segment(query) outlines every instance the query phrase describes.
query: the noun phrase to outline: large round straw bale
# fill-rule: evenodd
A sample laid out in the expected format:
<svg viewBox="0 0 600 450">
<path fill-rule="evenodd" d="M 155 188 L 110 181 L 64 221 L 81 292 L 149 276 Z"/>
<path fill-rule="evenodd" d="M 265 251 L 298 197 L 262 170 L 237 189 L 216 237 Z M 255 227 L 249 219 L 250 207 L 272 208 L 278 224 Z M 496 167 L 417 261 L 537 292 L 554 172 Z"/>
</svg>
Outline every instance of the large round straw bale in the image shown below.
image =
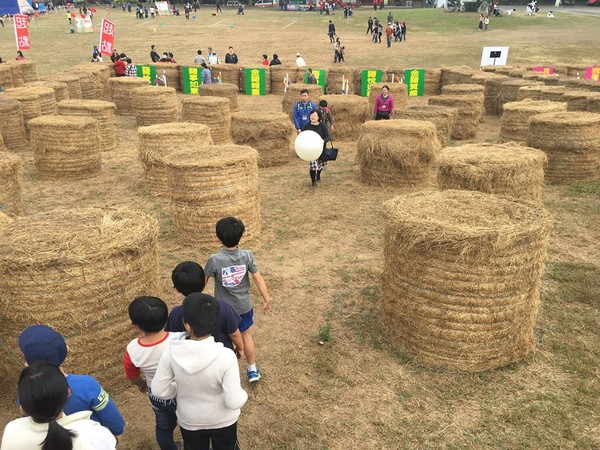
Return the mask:
<svg viewBox="0 0 600 450">
<path fill-rule="evenodd" d="M 0 66 L 0 86 L 4 90 L 14 87 L 11 68 L 7 65 L 3 64 L 1 65 Z"/>
<path fill-rule="evenodd" d="M 228 98 L 191 96 L 183 98 L 183 106 L 182 113 L 184 121 L 203 124 L 208 126 L 210 130 L 210 134 L 215 144 L 226 144 L 231 143 L 230 129 L 231 123 L 230 102 Z"/>
<path fill-rule="evenodd" d="M 15 151 L 27 148 L 27 140 L 22 112 L 21 111 L 21 103 L 17 100 L 4 96 L 0 96 L 0 117 L 3 117 L 0 121 L 0 134 L 2 135 L 5 147 L 10 150 Z"/>
<path fill-rule="evenodd" d="M 334 118 L 335 128 L 329 132 L 333 139 L 346 140 L 356 140 L 361 132 L 361 125 L 372 117 L 372 111 L 370 107 L 368 98 L 355 95 L 327 95 L 320 98 L 326 100 Z"/>
<path fill-rule="evenodd" d="M 235 216 L 242 220 L 245 226 L 244 242 L 253 241 L 259 238 L 261 228 L 258 189 L 258 152 L 249 146 L 227 145 L 189 148 L 170 154 L 166 160 L 171 212 L 179 241 L 186 244 L 204 248 L 214 247 L 214 228 L 217 221 L 224 217 Z"/>
<path fill-rule="evenodd" d="M 37 82 L 26 83 L 25 87 L 31 86 L 34 87 L 39 87 L 52 88 L 54 91 L 55 101 L 58 102 L 70 99 L 68 87 L 65 83 L 57 81 L 35 81 Z"/>
<path fill-rule="evenodd" d="M 24 84 L 33 82 L 38 81 L 38 77 L 36 67 L 36 63 L 30 60 L 22 60 L 14 62 L 21 67 L 21 71 L 23 76 Z"/>
<path fill-rule="evenodd" d="M 19 101 L 26 135 L 29 139 L 29 129 L 28 122 L 32 119 L 42 115 L 41 102 L 40 96 L 30 89 L 19 87 L 5 91 L 4 96 L 11 98 Z"/>
<path fill-rule="evenodd" d="M 167 86 L 175 88 L 178 91 L 182 91 L 181 76 L 182 70 L 182 66 L 178 64 L 168 63 L 155 63 L 156 70 L 156 74 L 160 76 L 164 73 L 167 79 Z M 213 77 L 216 77 L 216 73 L 213 73 Z"/>
<path fill-rule="evenodd" d="M 101 151 L 110 151 L 116 149 L 115 122 L 115 112 L 116 108 L 114 103 L 98 100 L 88 100 L 84 101 L 78 100 L 65 100 L 57 104 L 59 115 L 82 116 L 90 117 L 94 119 L 98 122 L 99 134 L 99 147 Z"/>
<path fill-rule="evenodd" d="M 48 78 L 51 80 L 61 82 L 66 84 L 69 92 L 69 99 L 82 99 L 82 91 L 80 82 L 79 77 L 73 74 L 65 73 L 59 73 L 53 75 Z"/>
<path fill-rule="evenodd" d="M 477 135 L 479 123 L 481 116 L 483 102 L 480 96 L 472 95 L 465 95 L 431 97 L 428 101 L 430 105 L 435 105 L 456 108 L 458 111 L 458 117 L 451 134 L 452 139 L 462 140 L 473 138 Z"/>
<path fill-rule="evenodd" d="M 223 63 L 221 64 L 211 65 L 210 69 L 213 77 L 217 78 L 220 74 L 221 82 L 233 85 L 239 90 L 240 84 L 240 76 L 243 69 L 239 64 L 229 64 Z"/>
<path fill-rule="evenodd" d="M 484 81 L 484 106 L 487 114 L 498 115 L 502 112 L 501 106 L 499 102 L 501 93 L 502 83 L 511 79 L 507 76 L 496 75 L 495 77 L 486 79 Z"/>
<path fill-rule="evenodd" d="M 380 94 L 384 85 L 388 86 L 390 95 L 392 96 L 394 104 L 394 114 L 392 118 L 401 118 L 403 111 L 406 107 L 408 102 L 408 91 L 406 83 L 399 83 L 373 83 L 371 86 L 369 98 L 369 103 L 370 111 L 373 111 L 376 97 Z"/>
<path fill-rule="evenodd" d="M 305 89 L 309 91 L 309 100 L 313 101 L 318 106 L 320 100 L 323 94 L 321 86 L 312 84 L 306 84 L 294 83 L 289 86 L 286 93 L 285 92 L 282 101 L 282 112 L 286 113 L 289 117 L 293 119 L 293 113 L 294 107 L 299 100 L 300 102 L 300 92 Z"/>
<path fill-rule="evenodd" d="M 138 155 L 144 169 L 147 190 L 153 195 L 162 196 L 168 196 L 167 170 L 164 161 L 166 156 L 185 146 L 197 148 L 203 148 L 213 144 L 209 126 L 197 123 L 175 122 L 138 128 L 139 140 Z"/>
<path fill-rule="evenodd" d="M 455 96 L 466 95 L 479 97 L 481 100 L 481 106 L 480 110 L 479 119 L 481 120 L 485 113 L 484 102 L 484 93 L 485 89 L 484 86 L 477 84 L 453 84 L 449 85 L 442 86 L 442 95 L 447 96 L 445 95 Z"/>
<path fill-rule="evenodd" d="M 563 94 L 564 94 L 566 90 L 564 86 L 542 86 L 540 92 L 540 100 L 546 100 L 558 102 L 564 102 Z"/>
<path fill-rule="evenodd" d="M 505 103 L 517 101 L 518 97 L 519 88 L 523 86 L 528 86 L 543 85 L 543 83 L 528 80 L 518 79 L 511 79 L 502 83 L 500 89 L 500 95 L 498 99 L 498 104 L 499 112 L 502 112 L 502 107 Z"/>
<path fill-rule="evenodd" d="M 536 115 L 530 119 L 530 128 L 527 141 L 527 145 L 544 151 L 548 158 L 548 167 L 546 171 L 546 179 L 555 183 L 564 184 L 594 181 L 600 178 L 600 115 L 586 112 L 556 112 Z"/>
<path fill-rule="evenodd" d="M 13 379 L 22 358 L 18 349 L 18 337 L 25 328 L 33 324 L 48 324 L 66 337 L 69 349 L 66 365 L 74 372 L 100 376 L 104 387 L 114 393 L 116 389 L 123 389 L 122 376 L 122 352 L 116 350 L 124 348 L 136 333 L 125 311 L 133 298 L 142 295 L 161 296 L 158 256 L 158 226 L 155 218 L 129 209 L 109 209 L 86 208 L 74 210 L 58 210 L 19 218 L 0 228 L 0 306 L 3 325 L 0 337 L 6 345 L 0 362 L 2 377 Z"/>
<path fill-rule="evenodd" d="M 41 111 L 42 115 L 52 115 L 56 114 L 56 100 L 55 93 L 54 89 L 48 86 L 32 86 L 28 84 L 24 84 L 20 89 L 28 89 L 34 92 L 38 95 L 40 99 L 40 103 Z"/>
<path fill-rule="evenodd" d="M 402 119 L 419 120 L 432 122 L 436 127 L 438 139 L 442 147 L 447 146 L 453 128 L 458 117 L 458 110 L 455 108 L 441 106 L 425 105 L 417 105 L 409 107 L 402 112 Z"/>
<path fill-rule="evenodd" d="M 379 121 L 370 121 L 363 124 L 361 133 L 357 143 L 357 155 L 356 159 L 360 166 L 361 180 L 367 184 L 387 186 L 412 187 L 425 186 L 429 181 L 431 168 L 435 159 L 441 148 L 440 144 L 437 138 L 435 125 L 429 121 L 409 120 L 383 120 Z"/>
<path fill-rule="evenodd" d="M 537 202 L 541 202 L 544 177 L 544 168 L 547 163 L 546 155 L 541 151 L 512 142 L 504 144 L 479 143 L 447 148 L 442 151 L 437 162 L 438 169 L 437 176 L 438 185 L 440 189 L 457 189 L 474 190 L 486 193 L 518 198 Z"/>
<path fill-rule="evenodd" d="M 600 113 L 600 93 L 593 93 L 587 96 L 587 111 L 589 112 L 596 113 Z M 567 109 L 568 111 L 568 106 Z"/>
<path fill-rule="evenodd" d="M 557 102 L 536 100 L 527 99 L 522 101 L 508 103 L 504 105 L 504 110 L 501 121 L 501 126 L 499 140 L 500 143 L 512 141 L 520 143 L 526 143 L 527 137 L 529 130 L 529 120 L 533 115 L 549 112 L 557 112 L 566 111 L 566 104 Z"/>
<path fill-rule="evenodd" d="M 336 66 L 328 69 L 326 73 L 326 81 L 325 94 L 342 94 L 342 84 L 344 80 L 349 80 L 349 94 L 358 94 L 357 89 L 360 89 L 360 85 L 356 86 L 354 82 L 355 76 L 355 69 L 344 66 Z"/>
<path fill-rule="evenodd" d="M 441 67 L 441 88 L 447 85 L 454 84 L 467 84 L 472 83 L 472 77 L 477 71 L 470 67 L 464 66 L 457 66 L 453 67 Z"/>
<path fill-rule="evenodd" d="M 528 201 L 496 197 L 475 191 L 447 190 L 439 192 L 423 192 L 401 195 L 382 204 L 385 217 L 383 286 L 382 301 L 383 329 L 391 343 L 419 362 L 434 367 L 472 372 L 490 370 L 525 358 L 535 348 L 534 329 L 538 314 L 540 283 L 543 272 L 551 224 L 550 214 L 543 208 Z"/>
<path fill-rule="evenodd" d="M 284 65 L 276 65 L 270 67 L 271 73 L 271 94 L 282 95 L 285 93 L 285 86 L 284 82 L 286 75 L 289 77 L 290 83 L 296 83 L 300 69 L 300 68 L 296 66 Z"/>
<path fill-rule="evenodd" d="M 587 100 L 590 93 L 588 91 L 577 90 L 568 91 L 563 93 L 563 101 L 566 101 L 567 105 L 567 111 L 587 111 Z"/>
<path fill-rule="evenodd" d="M 69 73 L 74 75 L 78 77 L 79 79 L 83 99 L 103 99 L 103 87 L 100 80 L 98 78 L 94 73 L 88 70 L 76 67 L 69 70 Z"/>
<path fill-rule="evenodd" d="M 518 89 L 517 97 L 517 101 L 520 101 L 526 99 L 539 100 L 541 95 L 541 90 L 543 86 L 539 85 L 540 86 L 523 86 Z"/>
<path fill-rule="evenodd" d="M 258 162 L 260 167 L 267 167 L 286 164 L 290 161 L 292 144 L 296 134 L 294 127 L 290 122 L 289 117 L 283 113 L 263 113 L 258 115 L 254 112 L 239 112 L 232 114 L 231 131 L 233 142 L 238 145 L 246 145 L 258 150 L 259 160 Z"/>
<path fill-rule="evenodd" d="M 9 152 L 0 152 L 0 179 L 2 182 L 0 185 L 0 211 L 11 216 L 23 214 L 23 207 L 21 199 L 21 185 L 22 161 L 20 157 Z"/>
<path fill-rule="evenodd" d="M 110 88 L 109 81 L 114 71 L 112 65 L 108 65 L 88 62 L 77 65 L 72 70 L 80 72 L 85 71 L 91 73 L 96 92 L 97 99 L 103 99 L 110 95 Z"/>
<path fill-rule="evenodd" d="M 264 66 L 261 68 L 265 69 L 265 90 L 266 94 L 272 93 L 271 92 L 271 72 L 270 67 L 264 67 Z M 241 71 L 240 85 L 239 92 L 244 93 L 246 93 L 246 83 L 245 70 Z"/>
<path fill-rule="evenodd" d="M 43 116 L 30 120 L 31 138 L 31 145 L 33 149 L 34 161 L 40 177 L 50 179 L 81 179 L 96 176 L 101 170 L 101 152 L 99 144 L 98 127 L 98 122 L 91 117 L 73 116 L 64 116 Z"/>
<path fill-rule="evenodd" d="M 177 121 L 179 117 L 179 102 L 175 88 L 171 87 L 161 87 L 146 85 L 148 86 L 138 87 L 132 90 L 131 94 L 133 105 L 133 110 L 138 126 L 146 126 Z"/>
<path fill-rule="evenodd" d="M 25 83 L 21 65 L 17 64 L 16 61 L 12 61 L 7 63 L 7 67 L 9 67 L 11 71 L 12 79 L 13 83 L 13 87 L 19 87 L 23 85 Z"/>
<path fill-rule="evenodd" d="M 426 96 L 437 95 L 440 93 L 441 85 L 441 69 L 437 68 L 433 69 L 425 69 L 424 94 Z"/>
<path fill-rule="evenodd" d="M 116 105 L 116 110 L 117 114 L 126 115 L 133 115 L 133 102 L 131 93 L 133 89 L 140 87 L 144 87 L 148 86 L 148 80 L 144 78 L 132 77 L 117 77 L 110 79 L 111 95 L 112 102 Z"/>
<path fill-rule="evenodd" d="M 199 86 L 199 95 L 228 98 L 230 102 L 230 111 L 233 112 L 237 111 L 239 108 L 238 95 L 239 97 L 239 89 L 236 85 L 229 83 L 225 83 L 208 84 L 204 84 Z"/>
</svg>

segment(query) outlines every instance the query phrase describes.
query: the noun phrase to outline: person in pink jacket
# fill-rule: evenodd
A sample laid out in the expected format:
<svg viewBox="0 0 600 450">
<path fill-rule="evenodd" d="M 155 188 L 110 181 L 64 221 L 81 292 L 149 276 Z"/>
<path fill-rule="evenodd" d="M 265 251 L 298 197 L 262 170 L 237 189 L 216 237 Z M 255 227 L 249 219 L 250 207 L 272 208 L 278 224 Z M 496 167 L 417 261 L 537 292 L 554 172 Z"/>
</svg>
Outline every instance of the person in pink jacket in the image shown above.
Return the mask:
<svg viewBox="0 0 600 450">
<path fill-rule="evenodd" d="M 376 120 L 389 120 L 393 114 L 394 108 L 393 97 L 389 93 L 389 88 L 386 84 L 382 88 L 382 92 L 376 97 L 374 106 L 373 117 Z"/>
</svg>

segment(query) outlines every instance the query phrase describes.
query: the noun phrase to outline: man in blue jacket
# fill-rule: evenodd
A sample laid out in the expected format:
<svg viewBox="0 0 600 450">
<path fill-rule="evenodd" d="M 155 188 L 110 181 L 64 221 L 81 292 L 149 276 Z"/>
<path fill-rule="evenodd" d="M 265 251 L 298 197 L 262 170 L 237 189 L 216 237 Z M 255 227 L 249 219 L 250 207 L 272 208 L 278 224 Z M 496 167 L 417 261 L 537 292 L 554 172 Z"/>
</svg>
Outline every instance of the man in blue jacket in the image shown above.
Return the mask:
<svg viewBox="0 0 600 450">
<path fill-rule="evenodd" d="M 297 134 L 300 134 L 305 126 L 310 122 L 310 114 L 313 110 L 317 110 L 317 106 L 314 102 L 309 99 L 309 93 L 307 89 L 302 89 L 300 93 L 301 100 L 294 105 L 293 116 L 295 127 L 297 131 Z"/>
</svg>

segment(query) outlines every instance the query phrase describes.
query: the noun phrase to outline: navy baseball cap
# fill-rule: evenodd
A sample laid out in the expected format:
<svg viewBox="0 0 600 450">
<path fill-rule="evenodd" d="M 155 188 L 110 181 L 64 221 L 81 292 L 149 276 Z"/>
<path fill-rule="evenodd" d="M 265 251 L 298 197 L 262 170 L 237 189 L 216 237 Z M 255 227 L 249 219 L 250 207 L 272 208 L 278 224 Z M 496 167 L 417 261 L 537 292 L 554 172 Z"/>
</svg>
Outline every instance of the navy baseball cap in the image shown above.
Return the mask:
<svg viewBox="0 0 600 450">
<path fill-rule="evenodd" d="M 38 361 L 47 361 L 58 366 L 62 364 L 67 355 L 67 347 L 64 339 L 62 335 L 48 326 L 44 325 L 34 325 L 24 330 L 19 337 L 19 347 L 24 356 L 27 364 L 31 365 Z"/>
</svg>

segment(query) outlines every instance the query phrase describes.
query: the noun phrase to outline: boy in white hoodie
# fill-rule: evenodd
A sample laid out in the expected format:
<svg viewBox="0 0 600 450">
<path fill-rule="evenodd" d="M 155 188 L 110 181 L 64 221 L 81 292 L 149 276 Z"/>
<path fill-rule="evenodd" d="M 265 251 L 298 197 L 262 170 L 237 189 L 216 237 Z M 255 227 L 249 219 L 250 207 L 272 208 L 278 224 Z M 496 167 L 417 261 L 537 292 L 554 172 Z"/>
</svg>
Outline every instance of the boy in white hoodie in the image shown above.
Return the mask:
<svg viewBox="0 0 600 450">
<path fill-rule="evenodd" d="M 237 450 L 237 423 L 241 409 L 248 397 L 241 385 L 236 354 L 215 341 L 211 334 L 218 320 L 219 308 L 217 301 L 209 295 L 194 293 L 187 296 L 183 302 L 183 317 L 184 325 L 189 334 L 189 339 L 172 340 L 164 350 L 151 385 L 153 395 L 160 398 L 172 398 L 176 396 L 177 402 L 177 416 L 186 449 L 207 450 L 211 444 L 213 450 Z"/>
</svg>

